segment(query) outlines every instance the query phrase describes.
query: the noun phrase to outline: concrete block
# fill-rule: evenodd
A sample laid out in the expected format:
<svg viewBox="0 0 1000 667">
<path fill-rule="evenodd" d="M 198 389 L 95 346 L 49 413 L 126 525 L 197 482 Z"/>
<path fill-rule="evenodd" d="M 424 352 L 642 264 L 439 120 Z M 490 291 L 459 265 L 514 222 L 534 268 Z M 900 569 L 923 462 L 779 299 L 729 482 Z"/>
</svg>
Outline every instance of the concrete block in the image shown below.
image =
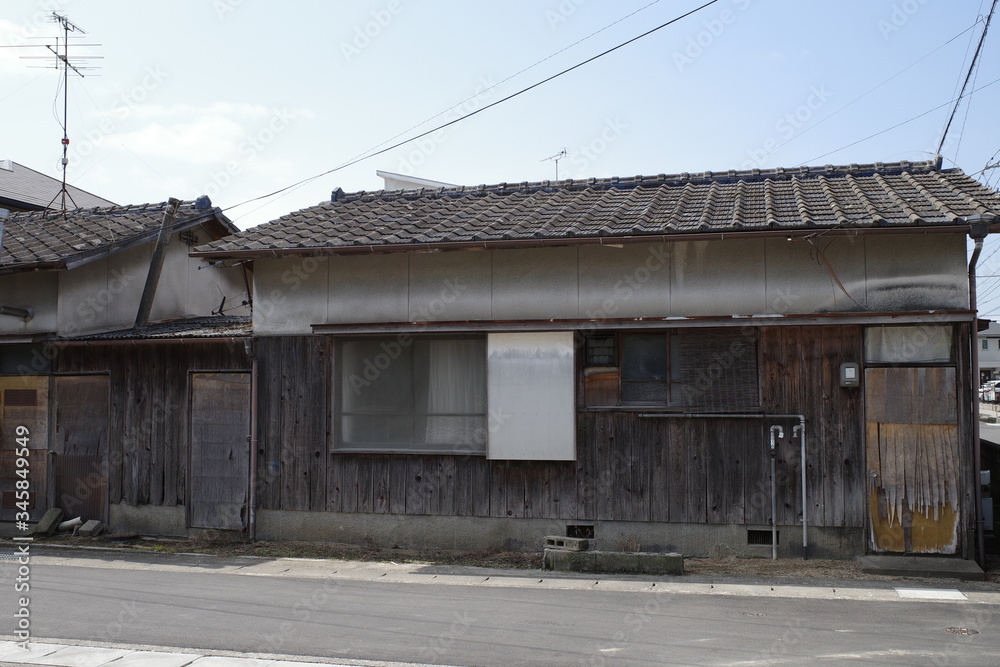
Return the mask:
<svg viewBox="0 0 1000 667">
<path fill-rule="evenodd" d="M 595 568 L 599 572 L 621 574 L 631 574 L 639 572 L 639 565 L 638 554 L 631 552 L 596 552 Z"/>
<path fill-rule="evenodd" d="M 52 508 L 47 510 L 41 519 L 34 528 L 33 535 L 38 536 L 51 536 L 56 530 L 63 517 L 63 510 L 56 508 Z"/>
<path fill-rule="evenodd" d="M 594 552 L 587 552 L 569 551 L 561 549 L 545 549 L 543 557 L 543 569 L 557 571 L 590 572 L 595 572 Z"/>
<path fill-rule="evenodd" d="M 79 527 L 79 536 L 84 537 L 97 537 L 103 532 L 105 527 L 103 523 L 97 520 L 91 520 L 87 521 L 83 526 Z"/>
<path fill-rule="evenodd" d="M 544 549 L 557 549 L 571 551 L 586 551 L 589 547 L 589 541 L 584 538 L 578 538 L 555 536 L 546 536 Z"/>
<path fill-rule="evenodd" d="M 561 549 L 545 549 L 543 559 L 543 568 L 547 570 L 593 573 L 683 575 L 683 556 L 675 553 L 602 552 L 598 551 L 577 552 Z"/>
<path fill-rule="evenodd" d="M 675 553 L 640 553 L 638 560 L 639 572 L 646 574 L 683 575 L 683 555 Z"/>
</svg>

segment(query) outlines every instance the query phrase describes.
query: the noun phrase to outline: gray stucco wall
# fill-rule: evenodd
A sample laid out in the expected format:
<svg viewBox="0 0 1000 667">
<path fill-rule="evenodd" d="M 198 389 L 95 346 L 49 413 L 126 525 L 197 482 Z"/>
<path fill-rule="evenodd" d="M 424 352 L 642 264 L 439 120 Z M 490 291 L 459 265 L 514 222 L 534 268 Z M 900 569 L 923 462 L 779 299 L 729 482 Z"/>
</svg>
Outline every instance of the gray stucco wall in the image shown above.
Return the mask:
<svg viewBox="0 0 1000 667">
<path fill-rule="evenodd" d="M 58 333 L 66 336 L 131 327 L 134 323 L 149 267 L 153 244 L 129 249 L 70 270 L 57 272 L 58 280 Z M 168 246 L 151 314 L 151 321 L 189 316 L 207 316 L 221 304 L 223 294 L 227 296 L 227 315 L 249 315 L 246 307 L 229 310 L 230 306 L 236 306 L 245 298 L 246 289 L 240 269 L 198 268 L 202 261 L 188 256 L 189 247 L 175 233 Z M 200 241 L 208 241 L 208 236 L 201 232 Z"/>
<path fill-rule="evenodd" d="M 0 276 L 0 305 L 21 308 L 32 308 L 35 316 L 27 322 L 19 318 L 10 316 L 0 316 L 0 335 L 31 334 L 55 331 L 57 326 L 56 308 L 58 288 L 58 279 L 56 273 L 46 272 L 32 272 Z"/>
<path fill-rule="evenodd" d="M 488 320 L 573 319 L 878 312 L 963 309 L 968 308 L 965 237 L 958 234 L 896 234 L 884 236 L 838 237 L 817 236 L 810 241 L 772 238 L 592 246 L 256 260 L 254 330 L 261 335 L 310 333 L 312 324 Z"/>
</svg>

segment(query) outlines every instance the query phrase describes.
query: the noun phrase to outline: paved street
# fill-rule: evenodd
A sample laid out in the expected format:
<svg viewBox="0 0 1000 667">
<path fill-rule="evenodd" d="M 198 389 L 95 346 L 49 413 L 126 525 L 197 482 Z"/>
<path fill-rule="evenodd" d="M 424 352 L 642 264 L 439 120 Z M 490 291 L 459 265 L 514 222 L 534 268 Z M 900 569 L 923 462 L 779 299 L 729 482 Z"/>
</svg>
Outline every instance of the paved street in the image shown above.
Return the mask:
<svg viewBox="0 0 1000 667">
<path fill-rule="evenodd" d="M 345 662 L 354 660 L 456 665 L 765 665 L 817 663 L 931 664 L 994 665 L 1000 650 L 1000 592 L 985 584 L 941 582 L 800 582 L 773 586 L 761 580 L 558 576 L 543 572 L 285 559 L 222 559 L 209 556 L 133 556 L 110 552 L 48 551 L 31 559 L 31 629 L 36 641 L 78 640 L 89 644 L 136 645 L 316 658 Z M 0 581 L 13 583 L 14 563 L 0 562 Z"/>
</svg>

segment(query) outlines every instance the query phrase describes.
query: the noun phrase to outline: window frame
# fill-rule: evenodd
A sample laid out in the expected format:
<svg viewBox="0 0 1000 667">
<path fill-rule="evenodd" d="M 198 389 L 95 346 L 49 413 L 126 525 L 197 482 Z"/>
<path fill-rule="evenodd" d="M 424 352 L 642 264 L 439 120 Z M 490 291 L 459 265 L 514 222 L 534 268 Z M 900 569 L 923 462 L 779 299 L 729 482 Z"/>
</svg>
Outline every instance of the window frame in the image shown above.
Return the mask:
<svg viewBox="0 0 1000 667">
<path fill-rule="evenodd" d="M 861 356 L 864 368 L 895 367 L 958 367 L 960 358 L 959 343 L 960 333 L 956 325 L 952 323 L 916 323 L 914 324 L 866 325 L 862 331 L 862 347 Z M 951 358 L 947 361 L 870 361 L 869 359 L 867 331 L 871 330 L 889 328 L 908 328 L 917 329 L 927 326 L 949 328 L 951 340 L 949 354 Z"/>
<path fill-rule="evenodd" d="M 331 454 L 397 454 L 432 455 L 486 456 L 488 452 L 488 416 L 486 335 L 475 333 L 435 333 L 431 334 L 381 334 L 333 336 L 331 343 L 330 405 L 331 432 L 328 449 Z M 413 347 L 419 340 L 479 340 L 483 350 L 477 362 L 482 364 L 482 412 L 453 413 L 421 412 L 416 409 L 416 397 L 419 389 L 416 383 L 417 375 L 414 371 L 414 360 Z M 359 341 L 370 342 L 383 341 L 390 344 L 397 344 L 406 349 L 409 356 L 411 382 L 408 413 L 399 413 L 374 411 L 368 412 L 345 411 L 343 401 L 343 348 L 346 343 Z M 355 444 L 345 443 L 342 418 L 346 415 L 376 415 L 381 414 L 408 417 L 410 421 L 410 443 L 386 442 L 367 442 Z M 418 420 L 434 417 L 458 416 L 477 417 L 481 421 L 475 428 L 474 442 L 465 442 L 456 445 L 416 446 L 413 436 Z"/>
<path fill-rule="evenodd" d="M 684 384 L 681 374 L 683 370 L 683 361 L 680 357 L 680 336 L 682 332 L 691 332 L 703 329 L 681 328 L 636 328 L 599 330 L 582 333 L 585 353 L 580 355 L 577 372 L 578 408 L 587 411 L 632 411 L 674 413 L 705 412 L 734 414 L 763 412 L 763 393 L 761 331 L 757 326 L 752 327 L 754 338 L 754 348 L 753 352 L 755 368 L 752 405 L 708 409 L 693 403 L 683 403 L 679 397 L 674 404 L 674 392 L 682 391 Z M 667 388 L 666 402 L 642 401 L 626 401 L 623 395 L 623 377 L 624 355 L 622 347 L 622 337 L 631 334 L 658 334 L 663 336 L 666 353 L 665 384 Z M 588 404 L 586 383 L 589 372 L 615 372 L 618 376 L 617 403 Z M 616 366 L 588 366 L 587 343 L 591 336 L 602 336 L 615 335 Z M 710 327 L 706 330 L 731 333 L 734 339 L 746 328 Z"/>
</svg>

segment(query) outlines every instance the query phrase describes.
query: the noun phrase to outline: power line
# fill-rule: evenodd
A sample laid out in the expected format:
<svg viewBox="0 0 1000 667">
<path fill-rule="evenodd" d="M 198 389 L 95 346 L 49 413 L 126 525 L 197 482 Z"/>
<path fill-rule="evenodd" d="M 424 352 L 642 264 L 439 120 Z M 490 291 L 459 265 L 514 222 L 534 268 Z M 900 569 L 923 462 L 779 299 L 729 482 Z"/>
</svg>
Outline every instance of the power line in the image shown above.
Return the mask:
<svg viewBox="0 0 1000 667">
<path fill-rule="evenodd" d="M 382 154 L 462 121 L 532 90 L 607 55 L 696 13 L 718 2 L 720 0 L 710 0 L 700 6 L 674 18 L 643 33 L 518 91 L 489 104 L 450 121 L 441 124 L 431 129 L 364 156 L 350 160 L 338 166 L 279 189 L 267 194 L 252 198 L 224 209 L 226 211 L 252 202 L 271 197 L 329 174 Z"/>
<path fill-rule="evenodd" d="M 528 66 L 508 76 L 496 83 L 436 114 L 400 132 L 377 145 L 355 156 L 352 160 L 362 157 L 407 133 L 416 129 L 435 119 L 440 117 L 452 110 L 463 106 L 467 103 L 496 88 L 547 61 L 563 53 L 605 31 L 652 6 L 662 0 L 654 0 L 649 3 L 607 25 Z"/>
<path fill-rule="evenodd" d="M 948 132 L 966 88 L 974 70 L 989 28 L 993 14 L 997 4 L 998 0 L 993 0 L 989 14 L 987 16 L 985 24 L 965 78 L 961 88 L 962 94 L 957 97 L 944 129 L 937 148 L 936 153 L 940 154 L 942 148 L 945 142 Z"/>
<path fill-rule="evenodd" d="M 785 146 L 833 117 L 867 96 L 915 66 L 974 28 L 979 23 L 977 21 L 936 48 L 875 86 L 856 98 L 840 107 L 815 123 L 799 132 L 770 151 L 761 155 L 759 159 L 754 161 L 758 163 L 762 159 L 776 152 Z"/>
<path fill-rule="evenodd" d="M 801 166 L 808 164 L 813 164 L 818 160 L 890 131 L 923 117 L 949 105 L 962 98 L 956 98 L 956 100 L 951 100 L 926 111 L 890 127 L 875 133 L 834 150 L 808 160 L 799 164 Z M 980 87 L 966 93 L 962 97 L 970 96 L 995 84 L 1000 82 L 1000 77 Z"/>
</svg>

